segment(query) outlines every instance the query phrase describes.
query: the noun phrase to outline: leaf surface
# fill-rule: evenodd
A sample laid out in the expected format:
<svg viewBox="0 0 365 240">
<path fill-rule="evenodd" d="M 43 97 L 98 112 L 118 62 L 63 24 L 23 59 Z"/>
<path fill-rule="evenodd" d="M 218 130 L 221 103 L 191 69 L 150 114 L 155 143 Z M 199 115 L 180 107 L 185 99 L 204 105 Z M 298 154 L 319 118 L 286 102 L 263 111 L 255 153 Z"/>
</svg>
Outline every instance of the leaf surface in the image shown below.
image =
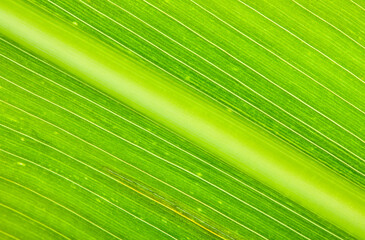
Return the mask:
<svg viewBox="0 0 365 240">
<path fill-rule="evenodd" d="M 1 93 L 0 152 L 2 164 L 1 173 L 0 232 L 4 238 L 35 239 L 326 239 L 344 239 L 363 238 L 364 200 L 364 70 L 364 15 L 360 3 L 338 1 L 309 3 L 292 1 L 267 2 L 263 1 L 124 1 L 20 1 L 5 1 L 0 4 L 1 30 Z"/>
</svg>

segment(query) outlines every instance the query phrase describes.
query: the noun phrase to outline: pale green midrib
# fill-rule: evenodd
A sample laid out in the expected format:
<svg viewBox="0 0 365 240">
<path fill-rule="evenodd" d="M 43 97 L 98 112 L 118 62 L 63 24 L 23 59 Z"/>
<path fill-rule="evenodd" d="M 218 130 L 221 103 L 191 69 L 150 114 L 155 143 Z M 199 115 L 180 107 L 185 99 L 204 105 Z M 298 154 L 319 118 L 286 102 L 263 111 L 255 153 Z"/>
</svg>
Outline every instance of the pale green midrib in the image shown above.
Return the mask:
<svg viewBox="0 0 365 240">
<path fill-rule="evenodd" d="M 41 14 L 21 6 L 12 1 L 5 0 L 0 3 L 0 27 L 7 36 L 23 44 L 92 84 L 125 102 L 194 141 L 198 144 L 223 157 L 228 161 L 253 176 L 338 226 L 358 237 L 365 236 L 365 231 L 360 223 L 365 222 L 364 192 L 328 170 L 316 164 L 312 160 L 252 126 L 250 122 L 236 119 L 228 113 L 213 107 L 210 103 L 199 97 L 189 94 L 187 90 L 175 86 L 156 73 L 149 72 L 129 60 L 125 59 L 91 39 L 84 40 L 85 37 L 71 29 L 61 23 L 55 24 Z"/>
<path fill-rule="evenodd" d="M 103 107 L 98 104 L 93 102 L 96 105 L 113 114 L 117 116 L 123 120 L 128 122 L 142 130 L 148 133 L 174 147 L 186 153 L 199 161 L 203 162 L 213 168 L 222 173 L 228 177 L 233 179 L 237 182 L 253 190 L 259 194 L 281 206 L 293 213 L 301 217 L 307 221 L 309 221 L 318 227 L 324 229 L 319 225 L 314 223 L 305 217 L 301 215 L 279 202 L 271 198 L 267 195 L 250 186 L 231 175 L 200 158 L 191 153 L 184 150 L 170 142 L 160 136 L 155 134 L 140 126 L 133 122 L 131 122 L 123 117 L 113 112 L 108 109 Z M 86 86 L 85 83 L 78 79 L 59 69 L 52 65 L 47 63 L 33 55 L 14 45 L 4 39 L 0 38 L 1 40 L 14 47 L 26 54 L 49 66 L 66 75 L 76 81 Z M 110 96 L 105 94 L 97 89 L 93 88 L 94 91 L 98 91 L 101 94 L 106 97 L 110 100 L 114 101 L 118 104 L 128 108 L 130 108 Z M 77 93 L 73 92 L 75 94 L 89 101 L 86 97 L 81 96 Z M 164 128 L 164 130 L 168 131 L 172 134 L 169 129 Z M 65 90 L 72 91 L 63 86 L 60 87 L 67 89 Z M 2 103 L 8 104 L 13 107 L 15 107 L 8 103 L 4 102 Z M 52 81 L 54 84 L 59 85 L 58 83 Z M 87 86 L 92 88 L 89 84 Z M 133 108 L 129 110 L 134 111 Z M 30 113 L 24 112 L 28 115 Z M 151 118 L 150 121 L 154 121 Z M 337 237 L 339 236 L 333 235 Z M 255 124 L 254 122 L 251 123 Z M 328 230 L 323 229 L 326 231 Z M 23 111 L 25 110 L 20 110 Z M 33 116 L 35 115 L 30 115 Z"/>
</svg>

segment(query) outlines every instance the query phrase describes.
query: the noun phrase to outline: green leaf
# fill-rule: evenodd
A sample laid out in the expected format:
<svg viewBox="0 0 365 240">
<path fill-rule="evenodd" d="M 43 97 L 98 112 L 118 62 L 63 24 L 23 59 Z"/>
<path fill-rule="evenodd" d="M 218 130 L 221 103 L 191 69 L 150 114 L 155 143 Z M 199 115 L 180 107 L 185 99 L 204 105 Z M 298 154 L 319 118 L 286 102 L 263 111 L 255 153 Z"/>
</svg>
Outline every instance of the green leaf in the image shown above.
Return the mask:
<svg viewBox="0 0 365 240">
<path fill-rule="evenodd" d="M 274 2 L 230 0 L 197 1 L 125 0 L 85 1 L 31 0 L 2 0 L 0 4 L 1 57 L 0 88 L 0 157 L 2 166 L 0 176 L 0 236 L 6 239 L 269 239 L 361 239 L 365 237 L 364 148 L 365 129 L 364 44 L 365 17 L 361 3 L 337 1 L 318 1 L 314 2 L 278 0 Z"/>
</svg>

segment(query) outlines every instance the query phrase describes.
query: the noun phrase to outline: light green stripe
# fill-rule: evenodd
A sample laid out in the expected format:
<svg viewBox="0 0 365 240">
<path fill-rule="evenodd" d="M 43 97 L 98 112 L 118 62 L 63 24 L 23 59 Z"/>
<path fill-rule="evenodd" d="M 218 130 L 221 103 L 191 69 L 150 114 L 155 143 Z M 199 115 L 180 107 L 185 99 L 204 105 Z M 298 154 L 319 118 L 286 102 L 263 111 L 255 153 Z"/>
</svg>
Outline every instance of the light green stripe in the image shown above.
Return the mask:
<svg viewBox="0 0 365 240">
<path fill-rule="evenodd" d="M 311 159 L 292 149 L 283 143 L 259 130 L 247 121 L 237 120 L 227 112 L 214 106 L 200 97 L 190 94 L 188 90 L 172 84 L 159 74 L 148 71 L 126 58 L 116 54 L 92 39 L 88 39 L 59 22 L 54 22 L 36 11 L 27 9 L 11 1 L 6 0 L 0 2 L 0 27 L 3 33 L 49 59 L 92 84 L 161 122 L 178 132 L 211 150 L 253 176 L 338 226 L 359 237 L 364 236 L 365 231 L 362 225 L 365 220 L 365 196 L 364 192 L 321 166 L 314 163 Z"/>
</svg>

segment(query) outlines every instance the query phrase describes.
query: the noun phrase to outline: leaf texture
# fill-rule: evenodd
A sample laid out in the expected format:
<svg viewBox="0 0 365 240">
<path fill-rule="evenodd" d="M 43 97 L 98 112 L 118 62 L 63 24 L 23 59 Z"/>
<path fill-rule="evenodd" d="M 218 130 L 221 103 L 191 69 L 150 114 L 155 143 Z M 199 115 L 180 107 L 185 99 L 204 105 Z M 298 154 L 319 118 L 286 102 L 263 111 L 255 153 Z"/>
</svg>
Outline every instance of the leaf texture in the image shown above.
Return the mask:
<svg viewBox="0 0 365 240">
<path fill-rule="evenodd" d="M 199 129 L 188 134 L 161 120 L 157 115 L 168 115 L 163 106 L 155 106 L 156 116 L 112 94 L 105 86 L 94 84 L 83 75 L 67 65 L 67 61 L 48 57 L 35 42 L 31 47 L 6 28 L 12 24 L 4 21 L 1 25 L 0 98 L 0 157 L 2 164 L 0 179 L 0 237 L 6 239 L 360 239 L 365 237 L 359 227 L 364 216 L 364 207 L 360 208 L 356 227 L 300 202 L 274 183 L 270 184 L 245 165 L 235 165 L 217 150 L 198 140 L 203 131 Z M 348 183 L 350 193 L 364 201 L 364 140 L 365 136 L 364 97 L 364 44 L 365 14 L 360 1 L 257 1 L 223 0 L 202 1 L 118 0 L 93 1 L 17 0 L 24 7 L 70 30 L 70 37 L 59 41 L 68 41 L 75 33 L 82 41 L 95 43 L 95 53 L 106 51 L 103 61 L 113 54 L 119 59 L 110 58 L 109 66 L 116 62 L 132 77 L 143 79 L 138 84 L 152 85 L 160 81 L 167 93 L 176 89 L 197 99 L 196 107 L 206 106 L 255 130 L 259 136 L 268 136 L 268 145 L 283 146 L 283 152 L 330 173 L 338 183 Z M 332 209 L 328 202 L 329 212 L 347 212 L 341 209 Z M 3 2 L 0 9 L 6 9 L 7 0 Z M 200 114 L 211 116 L 204 108 Z M 220 138 L 222 150 L 227 143 Z M 317 199 L 315 194 L 306 198 Z M 180 121 L 194 121 L 187 118 Z"/>
</svg>

